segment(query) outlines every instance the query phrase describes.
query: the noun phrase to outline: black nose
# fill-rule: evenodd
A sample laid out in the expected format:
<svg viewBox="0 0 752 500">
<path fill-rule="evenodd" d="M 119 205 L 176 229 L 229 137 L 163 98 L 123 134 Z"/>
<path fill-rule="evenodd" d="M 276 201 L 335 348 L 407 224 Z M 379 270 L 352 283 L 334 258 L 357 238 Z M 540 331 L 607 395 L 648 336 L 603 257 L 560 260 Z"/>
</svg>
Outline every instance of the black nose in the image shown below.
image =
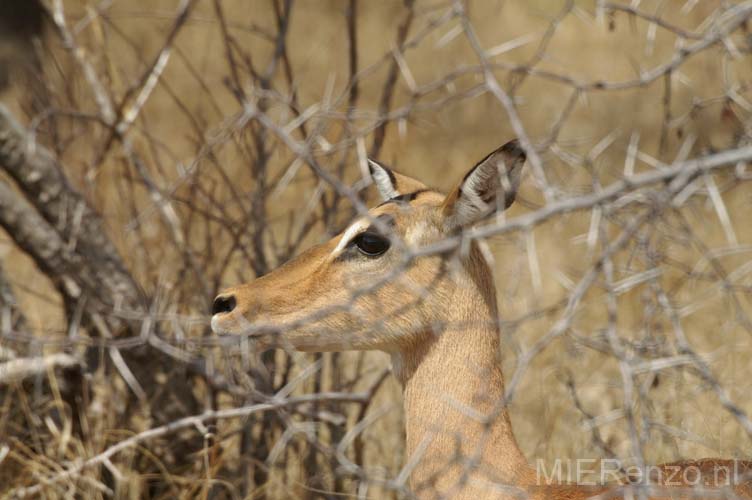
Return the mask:
<svg viewBox="0 0 752 500">
<path fill-rule="evenodd" d="M 230 295 L 228 296 L 218 296 L 214 301 L 212 307 L 212 315 L 223 313 L 228 313 L 232 311 L 236 306 L 236 300 L 234 295 Z"/>
</svg>

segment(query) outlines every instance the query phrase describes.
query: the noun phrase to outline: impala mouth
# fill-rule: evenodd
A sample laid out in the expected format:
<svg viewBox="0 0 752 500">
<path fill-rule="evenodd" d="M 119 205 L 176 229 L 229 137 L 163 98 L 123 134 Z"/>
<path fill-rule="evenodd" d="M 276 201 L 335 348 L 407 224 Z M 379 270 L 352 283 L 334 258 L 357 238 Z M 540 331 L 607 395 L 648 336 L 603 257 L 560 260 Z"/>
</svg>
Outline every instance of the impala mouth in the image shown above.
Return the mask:
<svg viewBox="0 0 752 500">
<path fill-rule="evenodd" d="M 230 336 L 235 337 L 242 336 L 248 338 L 258 338 L 273 335 L 279 332 L 279 329 L 264 325 L 253 324 L 243 317 L 239 317 L 228 314 L 215 314 L 211 319 L 210 325 L 214 334 L 221 337 L 225 337 Z"/>
<path fill-rule="evenodd" d="M 212 330 L 214 334 L 219 335 L 227 335 L 231 333 L 222 323 L 223 318 L 221 318 L 219 314 L 216 314 L 211 317 L 210 325 Z"/>
</svg>

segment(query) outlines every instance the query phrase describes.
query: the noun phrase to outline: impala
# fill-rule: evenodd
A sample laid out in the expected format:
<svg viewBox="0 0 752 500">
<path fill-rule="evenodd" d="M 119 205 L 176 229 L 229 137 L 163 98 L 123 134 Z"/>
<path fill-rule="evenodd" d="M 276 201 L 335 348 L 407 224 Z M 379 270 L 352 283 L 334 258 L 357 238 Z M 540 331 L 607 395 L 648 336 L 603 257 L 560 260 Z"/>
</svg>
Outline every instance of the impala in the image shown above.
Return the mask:
<svg viewBox="0 0 752 500">
<path fill-rule="evenodd" d="M 312 248 L 276 270 L 252 282 L 223 291 L 213 302 L 212 329 L 219 335 L 239 334 L 254 337 L 262 348 L 289 347 L 303 351 L 381 350 L 391 354 L 393 372 L 403 386 L 407 462 L 410 470 L 409 487 L 420 498 L 529 498 L 564 499 L 587 498 L 598 491 L 575 485 L 542 485 L 517 444 L 504 403 L 504 384 L 499 359 L 500 344 L 495 287 L 491 271 L 477 243 L 444 247 L 442 251 L 419 251 L 450 238 L 459 237 L 463 229 L 512 204 L 520 182 L 525 153 L 515 140 L 490 153 L 469 171 L 456 188 L 446 196 L 375 161 L 369 160 L 371 176 L 385 202 L 358 217 L 341 235 Z M 714 467 L 730 465 L 730 461 L 704 460 L 660 466 L 685 468 L 691 466 L 705 473 Z M 680 488 L 674 493 L 659 492 L 667 498 L 692 497 L 690 489 Z M 729 490 L 705 490 L 701 497 L 723 498 Z M 752 498 L 748 483 L 735 487 L 736 494 Z M 599 498 L 620 498 L 631 493 L 617 489 Z M 741 463 L 743 470 L 752 470 L 752 463 Z"/>
</svg>

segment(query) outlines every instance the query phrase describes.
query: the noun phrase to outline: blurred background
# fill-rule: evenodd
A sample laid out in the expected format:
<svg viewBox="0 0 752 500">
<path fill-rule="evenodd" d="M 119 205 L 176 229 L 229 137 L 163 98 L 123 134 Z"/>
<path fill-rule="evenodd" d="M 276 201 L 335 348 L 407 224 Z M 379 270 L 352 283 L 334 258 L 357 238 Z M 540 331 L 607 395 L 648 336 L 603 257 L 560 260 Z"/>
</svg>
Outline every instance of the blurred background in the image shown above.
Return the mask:
<svg viewBox="0 0 752 500">
<path fill-rule="evenodd" d="M 637 449 L 649 463 L 710 456 L 751 457 L 752 241 L 749 155 L 682 179 L 694 158 L 732 155 L 749 145 L 752 3 L 715 0 L 572 1 L 316 0 L 4 0 L 0 6 L 0 306 L 0 494 L 109 498 L 333 498 L 346 495 L 385 499 L 402 495 L 391 482 L 402 466 L 403 431 L 400 386 L 388 374 L 389 357 L 382 353 L 250 353 L 247 345 L 219 346 L 208 325 L 210 304 L 219 289 L 259 277 L 302 251 L 337 234 L 355 214 L 349 189 L 369 204 L 378 201 L 361 168 L 369 155 L 440 190 L 449 190 L 477 160 L 512 137 L 522 137 L 529 159 L 520 197 L 504 217 L 541 216 L 521 230 L 509 230 L 497 219 L 489 240 L 498 290 L 505 376 L 516 380 L 510 410 L 517 438 L 530 461 L 614 457 L 633 464 Z M 327 397 L 164 429 L 183 417 L 261 404 L 282 389 L 285 394 L 355 394 L 351 401 Z M 588 197 L 610 186 L 619 188 L 596 204 Z M 620 365 L 630 367 L 628 391 Z M 359 424 L 365 430 L 342 441 Z"/>
</svg>

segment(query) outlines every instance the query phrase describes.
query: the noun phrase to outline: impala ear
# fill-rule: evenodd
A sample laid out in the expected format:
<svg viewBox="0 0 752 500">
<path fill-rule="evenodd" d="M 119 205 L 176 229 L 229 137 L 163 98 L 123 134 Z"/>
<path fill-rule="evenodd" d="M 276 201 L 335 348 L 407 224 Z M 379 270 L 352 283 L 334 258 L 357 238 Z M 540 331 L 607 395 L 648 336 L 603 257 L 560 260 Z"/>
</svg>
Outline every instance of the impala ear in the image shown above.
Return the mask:
<svg viewBox="0 0 752 500">
<path fill-rule="evenodd" d="M 400 193 L 398 192 L 396 187 L 397 181 L 395 175 L 390 169 L 374 160 L 369 158 L 368 161 L 370 174 L 376 186 L 384 201 L 397 197 Z"/>
<path fill-rule="evenodd" d="M 369 169 L 371 176 L 379 191 L 384 201 L 386 201 L 407 194 L 426 189 L 424 184 L 410 177 L 395 172 L 386 166 L 372 159 L 368 159 Z"/>
<path fill-rule="evenodd" d="M 458 186 L 446 198 L 443 205 L 443 211 L 448 225 L 452 228 L 463 227 L 474 223 L 494 212 L 506 209 L 513 203 L 520 183 L 522 169 L 527 156 L 517 140 L 513 140 L 505 144 L 485 157 L 468 172 Z"/>
</svg>

